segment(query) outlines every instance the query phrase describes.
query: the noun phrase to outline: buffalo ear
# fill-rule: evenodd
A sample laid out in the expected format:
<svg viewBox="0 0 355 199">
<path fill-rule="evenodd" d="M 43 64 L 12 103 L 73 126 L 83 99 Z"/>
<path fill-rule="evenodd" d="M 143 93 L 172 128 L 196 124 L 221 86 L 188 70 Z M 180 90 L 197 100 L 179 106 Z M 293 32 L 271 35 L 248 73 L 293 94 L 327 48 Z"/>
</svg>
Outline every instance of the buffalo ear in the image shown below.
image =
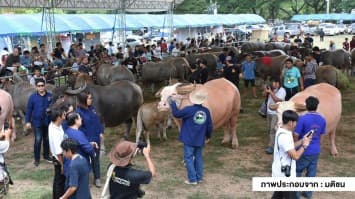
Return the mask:
<svg viewBox="0 0 355 199">
<path fill-rule="evenodd" d="M 158 98 L 162 97 L 161 96 L 161 91 L 162 91 L 164 87 L 161 88 L 155 93 L 155 97 Z"/>
<path fill-rule="evenodd" d="M 269 105 L 269 109 L 274 111 L 278 109 L 279 105 L 279 103 L 275 103 L 277 104 L 271 104 Z"/>
</svg>

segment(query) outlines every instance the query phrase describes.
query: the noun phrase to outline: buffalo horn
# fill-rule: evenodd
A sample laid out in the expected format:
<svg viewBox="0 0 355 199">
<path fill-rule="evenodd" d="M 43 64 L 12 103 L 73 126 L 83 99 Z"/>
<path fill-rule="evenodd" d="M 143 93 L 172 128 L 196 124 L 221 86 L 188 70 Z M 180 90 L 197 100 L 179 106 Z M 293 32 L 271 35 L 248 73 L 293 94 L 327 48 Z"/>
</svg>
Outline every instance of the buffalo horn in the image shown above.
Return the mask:
<svg viewBox="0 0 355 199">
<path fill-rule="evenodd" d="M 76 95 L 80 93 L 86 89 L 87 85 L 86 81 L 84 84 L 84 85 L 78 88 L 73 90 L 73 89 L 68 88 L 65 92 L 67 94 Z"/>
<path fill-rule="evenodd" d="M 270 110 L 277 110 L 279 106 L 279 104 L 270 104 L 269 107 Z"/>
<path fill-rule="evenodd" d="M 306 105 L 304 104 L 295 103 L 294 106 L 297 111 L 305 111 L 306 109 Z"/>
</svg>

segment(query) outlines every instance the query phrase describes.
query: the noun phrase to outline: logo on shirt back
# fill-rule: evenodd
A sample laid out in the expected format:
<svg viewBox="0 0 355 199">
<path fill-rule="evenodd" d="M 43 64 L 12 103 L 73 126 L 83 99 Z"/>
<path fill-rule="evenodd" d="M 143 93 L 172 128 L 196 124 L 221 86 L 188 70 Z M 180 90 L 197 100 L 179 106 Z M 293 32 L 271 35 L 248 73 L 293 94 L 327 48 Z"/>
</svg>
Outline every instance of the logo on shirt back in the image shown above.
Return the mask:
<svg viewBox="0 0 355 199">
<path fill-rule="evenodd" d="M 205 123 L 207 117 L 205 112 L 201 111 L 197 111 L 194 116 L 193 118 L 194 122 L 195 123 L 200 125 L 201 124 Z"/>
</svg>

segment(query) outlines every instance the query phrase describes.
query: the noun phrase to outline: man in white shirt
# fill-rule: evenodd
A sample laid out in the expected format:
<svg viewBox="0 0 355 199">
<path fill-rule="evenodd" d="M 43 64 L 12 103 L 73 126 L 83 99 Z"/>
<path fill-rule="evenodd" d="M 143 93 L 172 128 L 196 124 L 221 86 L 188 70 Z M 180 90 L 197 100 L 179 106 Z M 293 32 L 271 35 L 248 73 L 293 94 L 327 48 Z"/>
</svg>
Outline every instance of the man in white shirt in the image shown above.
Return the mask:
<svg viewBox="0 0 355 199">
<path fill-rule="evenodd" d="M 287 110 L 282 113 L 282 126 L 277 130 L 276 135 L 274 148 L 274 152 L 272 168 L 272 177 L 296 177 L 296 160 L 298 160 L 308 146 L 313 135 L 308 136 L 308 133 L 303 139 L 298 141 L 294 144 L 293 137 L 293 132 L 297 122 L 298 116 L 296 112 L 291 110 Z M 273 193 L 272 199 L 284 199 L 282 198 L 290 199 L 296 198 L 296 192 L 290 192 L 292 191 L 285 192 L 277 191 Z M 302 145 L 296 152 L 296 148 Z"/>
<path fill-rule="evenodd" d="M 267 86 L 266 85 L 265 92 L 268 96 L 267 105 L 267 121 L 269 137 L 269 142 L 268 146 L 265 151 L 265 152 L 269 154 L 273 154 L 273 150 L 275 138 L 276 128 L 278 118 L 277 115 L 276 111 L 271 110 L 268 106 L 285 100 L 286 93 L 285 89 L 281 86 L 280 79 L 276 77 L 272 80 L 272 84 L 271 86 Z"/>
<path fill-rule="evenodd" d="M 65 192 L 65 177 L 63 174 L 63 151 L 60 145 L 61 145 L 62 142 L 64 138 L 64 132 L 61 124 L 65 118 L 65 112 L 64 108 L 53 108 L 50 112 L 51 122 L 49 125 L 48 130 L 48 134 L 50 150 L 52 154 L 55 173 L 53 183 L 53 198 L 58 198 L 62 196 Z"/>
</svg>

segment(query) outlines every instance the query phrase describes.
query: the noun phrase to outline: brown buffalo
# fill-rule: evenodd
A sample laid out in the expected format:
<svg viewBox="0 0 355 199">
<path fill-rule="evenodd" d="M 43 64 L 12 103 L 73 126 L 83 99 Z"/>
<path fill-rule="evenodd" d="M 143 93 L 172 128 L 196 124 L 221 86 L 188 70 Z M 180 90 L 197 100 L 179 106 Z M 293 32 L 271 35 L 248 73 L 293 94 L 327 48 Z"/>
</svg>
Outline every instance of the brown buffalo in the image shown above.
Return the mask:
<svg viewBox="0 0 355 199">
<path fill-rule="evenodd" d="M 154 131 L 156 131 L 159 139 L 161 138 L 160 135 L 160 130 L 163 130 L 163 139 L 167 141 L 166 131 L 168 123 L 169 116 L 169 112 L 167 111 L 159 111 L 158 108 L 158 102 L 152 102 L 150 103 L 146 103 L 141 106 L 138 111 L 137 117 L 136 138 L 136 142 L 137 144 L 139 140 L 142 133 L 143 131 L 145 134 L 145 136 L 148 144 L 150 144 L 150 134 Z"/>
<path fill-rule="evenodd" d="M 224 130 L 224 137 L 221 144 L 227 144 L 232 140 L 232 148 L 238 147 L 238 142 L 236 130 L 236 126 L 240 109 L 241 102 L 240 98 L 240 94 L 238 88 L 233 84 L 229 81 L 224 78 L 220 78 L 209 81 L 202 85 L 201 84 L 197 84 L 194 89 L 204 89 L 208 92 L 208 96 L 207 100 L 203 105 L 207 107 L 210 111 L 212 118 L 214 129 L 216 129 L 223 126 Z M 180 104 L 180 109 L 186 106 L 191 105 L 191 103 L 188 99 L 187 95 L 179 95 L 177 89 L 182 83 L 178 83 L 173 85 L 164 87 L 158 95 L 160 96 L 160 100 L 158 108 L 161 111 L 170 109 L 170 107 L 166 99 L 170 96 L 175 96 L 178 104 Z M 177 124 L 180 130 L 181 125 L 178 121 Z"/>
<path fill-rule="evenodd" d="M 313 96 L 318 98 L 320 103 L 319 103 L 317 111 L 326 119 L 327 126 L 326 127 L 326 133 L 329 134 L 330 147 L 330 151 L 332 155 L 336 155 L 338 152 L 335 143 L 336 129 L 338 124 L 340 120 L 342 110 L 341 95 L 338 89 L 331 85 L 326 83 L 320 83 L 307 88 L 303 91 L 298 93 L 294 96 L 288 101 L 280 102 L 275 105 L 271 105 L 269 109 L 277 110 L 279 122 L 280 124 L 282 112 L 288 110 L 292 110 L 297 111 L 298 114 L 302 114 L 306 109 L 305 105 L 305 101 L 309 96 Z"/>
<path fill-rule="evenodd" d="M 350 53 L 346 51 L 343 49 L 338 49 L 334 51 L 325 51 L 321 53 L 320 62 L 322 62 L 323 63 L 319 65 L 332 65 L 344 71 L 344 73 L 348 74 L 350 72 L 351 62 L 350 64 L 351 60 Z"/>
</svg>

